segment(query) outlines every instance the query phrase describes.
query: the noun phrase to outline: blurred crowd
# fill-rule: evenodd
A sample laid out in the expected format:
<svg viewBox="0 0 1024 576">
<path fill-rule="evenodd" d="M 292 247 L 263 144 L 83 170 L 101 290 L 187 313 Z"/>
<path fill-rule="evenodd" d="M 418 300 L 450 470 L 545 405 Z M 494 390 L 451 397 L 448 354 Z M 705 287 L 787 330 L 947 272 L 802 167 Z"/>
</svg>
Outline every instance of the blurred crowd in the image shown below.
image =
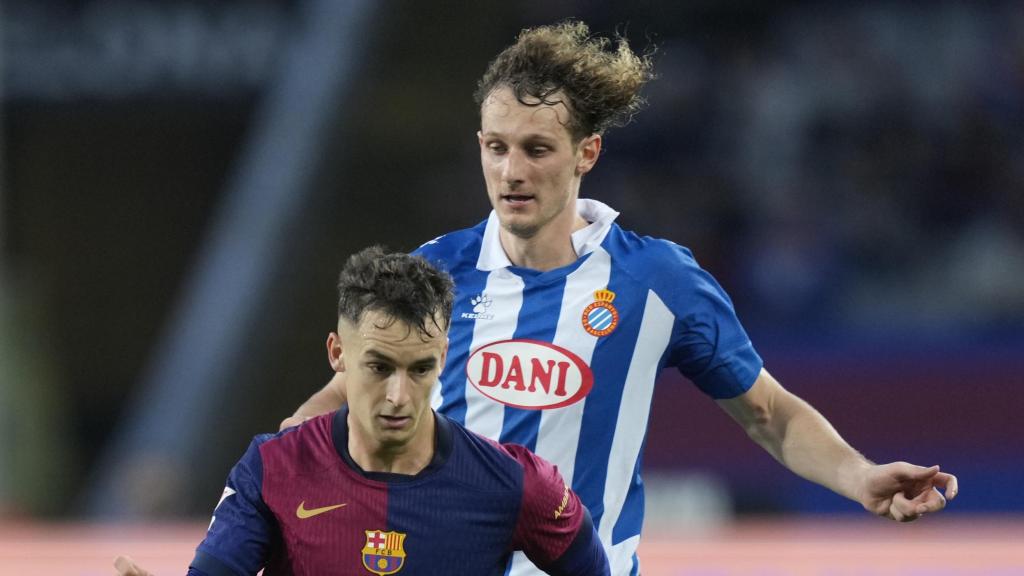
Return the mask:
<svg viewBox="0 0 1024 576">
<path fill-rule="evenodd" d="M 374 241 L 407 250 L 441 232 L 477 224 L 487 211 L 475 134 L 479 123 L 470 96 L 485 63 L 522 28 L 576 16 L 603 35 L 619 31 L 637 47 L 653 44 L 657 79 L 647 87 L 648 106 L 632 123 L 607 134 L 602 159 L 581 192 L 619 209 L 623 227 L 687 245 L 729 292 L 756 345 L 835 334 L 854 339 L 937 338 L 949 343 L 993 334 L 1004 342 L 1024 342 L 1024 5 L 1019 2 L 641 2 L 599 7 L 581 0 L 467 4 L 459 13 L 443 14 L 430 2 L 367 2 L 375 13 L 365 38 L 354 39 L 350 88 L 334 119 L 316 119 L 335 130 L 298 169 L 314 173 L 289 242 L 268 278 L 274 294 L 263 299 L 239 292 L 260 325 L 237 329 L 246 338 L 247 356 L 228 368 L 231 417 L 209 424 L 218 440 L 196 448 L 197 471 L 183 479 L 193 500 L 163 511 L 172 514 L 206 511 L 224 476 L 224 466 L 255 433 L 273 426 L 327 377 L 321 346 L 333 303 L 333 276 L 346 255 Z M 5 3 L 0 21 L 0 128 L 0 515 L 6 510 L 56 514 L 79 514 L 102 450 L 137 406 L 138 389 L 158 356 L 225 195 L 268 108 L 289 42 L 301 37 L 308 1 L 242 0 L 215 3 L 105 0 L 17 0 Z"/>
<path fill-rule="evenodd" d="M 637 127 L 610 136 L 603 174 L 588 184 L 590 192 L 620 208 L 637 228 L 694 247 L 699 259 L 735 292 L 744 320 L 757 325 L 906 332 L 920 328 L 942 332 L 1024 326 L 1024 79 L 1024 11 L 1019 4 L 887 3 L 816 9 L 795 8 L 774 13 L 751 28 L 666 39 L 658 50 L 660 78 L 649 89 L 650 109 L 637 116 Z"/>
</svg>

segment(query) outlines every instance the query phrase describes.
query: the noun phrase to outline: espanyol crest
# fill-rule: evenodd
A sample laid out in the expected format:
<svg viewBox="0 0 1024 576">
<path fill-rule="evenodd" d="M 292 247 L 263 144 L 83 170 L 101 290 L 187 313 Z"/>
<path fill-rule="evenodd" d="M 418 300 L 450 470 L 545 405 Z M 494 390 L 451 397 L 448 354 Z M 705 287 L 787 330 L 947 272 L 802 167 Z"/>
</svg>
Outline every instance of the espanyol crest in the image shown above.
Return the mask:
<svg viewBox="0 0 1024 576">
<path fill-rule="evenodd" d="M 383 576 L 396 573 L 403 567 L 406 556 L 403 545 L 406 534 L 392 531 L 365 530 L 366 538 L 366 543 L 362 551 L 362 561 L 365 568 L 378 576 Z"/>
<path fill-rule="evenodd" d="M 595 301 L 586 307 L 582 314 L 582 323 L 585 330 L 593 336 L 600 337 L 610 334 L 617 327 L 619 320 L 619 313 L 612 303 L 616 296 L 614 292 L 602 288 L 594 293 Z"/>
</svg>

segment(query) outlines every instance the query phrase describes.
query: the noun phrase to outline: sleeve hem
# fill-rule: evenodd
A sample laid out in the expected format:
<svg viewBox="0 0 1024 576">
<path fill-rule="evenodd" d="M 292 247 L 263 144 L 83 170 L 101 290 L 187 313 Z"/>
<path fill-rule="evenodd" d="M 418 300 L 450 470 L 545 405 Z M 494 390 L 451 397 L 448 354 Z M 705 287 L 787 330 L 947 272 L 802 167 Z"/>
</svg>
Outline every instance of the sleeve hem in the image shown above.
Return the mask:
<svg viewBox="0 0 1024 576">
<path fill-rule="evenodd" d="M 196 554 L 190 565 L 190 569 L 196 569 L 201 571 L 208 576 L 244 576 L 243 574 L 234 570 L 213 555 L 199 550 L 197 550 Z"/>
</svg>

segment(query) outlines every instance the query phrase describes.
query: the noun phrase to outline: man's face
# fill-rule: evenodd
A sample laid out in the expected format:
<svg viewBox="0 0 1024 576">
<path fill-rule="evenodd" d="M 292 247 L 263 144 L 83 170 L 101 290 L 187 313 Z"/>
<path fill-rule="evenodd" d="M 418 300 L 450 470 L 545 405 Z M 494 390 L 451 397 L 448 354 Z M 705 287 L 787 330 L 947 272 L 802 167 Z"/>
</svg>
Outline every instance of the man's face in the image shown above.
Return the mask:
<svg viewBox="0 0 1024 576">
<path fill-rule="evenodd" d="M 575 200 L 578 195 L 580 179 L 595 163 L 600 146 L 600 136 L 593 135 L 574 145 L 567 127 L 570 112 L 563 104 L 528 106 L 519 102 L 510 88 L 502 87 L 493 91 L 481 105 L 481 130 L 478 134 L 483 172 L 490 201 L 504 229 L 519 237 L 530 238 L 552 222 L 560 222 L 570 229 L 575 216 Z"/>
<path fill-rule="evenodd" d="M 427 325 L 431 332 L 425 335 L 416 328 L 377 311 L 365 311 L 358 326 L 344 319 L 339 320 L 338 331 L 328 337 L 328 347 L 331 363 L 335 370 L 345 373 L 350 432 L 369 451 L 391 451 L 419 445 L 433 445 L 432 425 L 430 403 L 431 392 L 445 361 L 447 349 L 447 335 L 428 318 Z"/>
</svg>

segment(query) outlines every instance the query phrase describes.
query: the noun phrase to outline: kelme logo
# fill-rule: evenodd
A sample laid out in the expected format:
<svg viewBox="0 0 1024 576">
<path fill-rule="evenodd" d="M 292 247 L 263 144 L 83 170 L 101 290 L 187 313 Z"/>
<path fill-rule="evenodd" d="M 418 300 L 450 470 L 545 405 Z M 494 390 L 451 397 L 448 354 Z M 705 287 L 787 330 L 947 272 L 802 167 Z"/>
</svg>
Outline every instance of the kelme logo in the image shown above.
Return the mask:
<svg viewBox="0 0 1024 576">
<path fill-rule="evenodd" d="M 509 406 L 526 409 L 549 409 L 571 405 L 582 399 L 591 391 L 593 384 L 593 375 L 589 367 L 580 357 L 568 350 L 550 343 L 526 339 L 500 341 L 486 345 L 473 352 L 466 364 L 467 378 L 476 389 L 489 398 Z"/>
</svg>

